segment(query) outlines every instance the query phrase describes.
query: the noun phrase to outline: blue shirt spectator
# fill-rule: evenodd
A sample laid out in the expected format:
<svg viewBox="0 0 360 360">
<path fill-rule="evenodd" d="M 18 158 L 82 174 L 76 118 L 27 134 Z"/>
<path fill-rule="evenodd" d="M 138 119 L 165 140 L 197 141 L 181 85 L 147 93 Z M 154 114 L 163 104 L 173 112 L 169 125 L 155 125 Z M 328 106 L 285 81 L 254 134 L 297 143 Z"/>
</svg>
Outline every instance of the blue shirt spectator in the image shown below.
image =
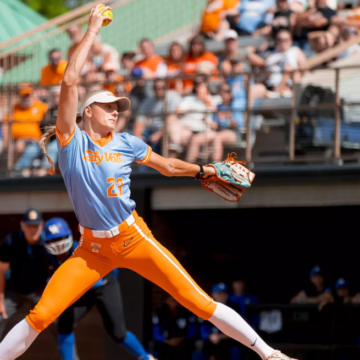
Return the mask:
<svg viewBox="0 0 360 360">
<path fill-rule="evenodd" d="M 245 316 L 246 306 L 251 304 L 255 304 L 258 303 L 258 299 L 254 296 L 246 292 L 246 285 L 245 281 L 241 280 L 237 280 L 233 281 L 232 286 L 233 293 L 229 295 L 229 302 L 230 302 L 237 305 L 239 309 L 240 313 L 243 317 Z"/>
<path fill-rule="evenodd" d="M 240 12 L 239 20 L 237 24 L 239 35 L 250 35 L 263 24 L 265 19 L 265 15 L 268 10 L 275 5 L 275 0 L 242 0 L 239 8 Z"/>
</svg>

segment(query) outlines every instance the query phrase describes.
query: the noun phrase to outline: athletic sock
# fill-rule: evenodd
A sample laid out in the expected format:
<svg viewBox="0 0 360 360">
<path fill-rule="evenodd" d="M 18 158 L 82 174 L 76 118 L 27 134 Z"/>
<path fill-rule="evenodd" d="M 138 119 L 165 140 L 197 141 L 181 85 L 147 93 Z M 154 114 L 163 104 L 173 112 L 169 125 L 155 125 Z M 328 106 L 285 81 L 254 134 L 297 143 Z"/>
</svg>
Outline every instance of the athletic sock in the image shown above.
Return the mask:
<svg viewBox="0 0 360 360">
<path fill-rule="evenodd" d="M 148 360 L 149 359 L 148 355 L 146 351 L 135 335 L 129 331 L 127 331 L 124 339 L 121 345 L 128 351 L 138 359 L 144 360 Z"/>
<path fill-rule="evenodd" d="M 39 334 L 39 333 L 32 328 L 25 319 L 14 326 L 10 332 L 6 336 L 0 344 L 0 360 L 11 360 L 15 359 L 25 352 L 28 348 L 33 342 Z"/>
<path fill-rule="evenodd" d="M 275 351 L 265 343 L 258 335 L 245 321 L 240 315 L 226 305 L 217 302 L 217 306 L 214 313 L 209 320 L 225 334 L 234 339 L 253 350 L 263 359 L 265 359 Z"/>
<path fill-rule="evenodd" d="M 61 356 L 62 360 L 74 360 L 75 358 L 75 337 L 74 333 L 69 333 L 71 334 L 58 334 L 58 343 Z"/>
</svg>

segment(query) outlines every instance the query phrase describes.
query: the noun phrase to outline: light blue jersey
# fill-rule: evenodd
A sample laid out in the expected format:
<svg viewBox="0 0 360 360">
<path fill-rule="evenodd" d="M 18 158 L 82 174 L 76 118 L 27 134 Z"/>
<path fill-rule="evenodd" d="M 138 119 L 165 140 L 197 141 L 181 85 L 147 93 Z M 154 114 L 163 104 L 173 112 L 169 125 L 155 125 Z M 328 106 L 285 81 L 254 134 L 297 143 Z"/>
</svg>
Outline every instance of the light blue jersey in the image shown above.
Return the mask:
<svg viewBox="0 0 360 360">
<path fill-rule="evenodd" d="M 135 202 L 130 199 L 130 184 L 131 164 L 135 161 L 144 165 L 149 161 L 152 149 L 140 139 L 125 133 L 117 134 L 111 133 L 107 137 L 97 141 L 92 140 L 89 135 L 76 125 L 74 133 L 68 140 L 64 141 L 58 129 L 56 133 L 58 141 L 59 157 L 59 166 L 78 221 L 83 227 L 93 230 L 108 230 L 125 221 L 131 214 L 135 208 Z"/>
</svg>

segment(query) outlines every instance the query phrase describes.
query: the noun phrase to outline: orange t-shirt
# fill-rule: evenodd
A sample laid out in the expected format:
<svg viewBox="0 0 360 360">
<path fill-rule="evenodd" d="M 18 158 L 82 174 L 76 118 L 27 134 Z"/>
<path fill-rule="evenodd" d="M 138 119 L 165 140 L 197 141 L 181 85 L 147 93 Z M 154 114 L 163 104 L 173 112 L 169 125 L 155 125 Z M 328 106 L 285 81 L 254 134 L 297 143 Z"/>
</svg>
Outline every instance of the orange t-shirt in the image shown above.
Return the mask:
<svg viewBox="0 0 360 360">
<path fill-rule="evenodd" d="M 203 14 L 202 20 L 201 31 L 205 33 L 208 32 L 215 32 L 219 27 L 221 22 L 220 15 L 221 11 L 227 10 L 233 8 L 239 4 L 239 0 L 208 0 L 207 6 Z"/>
<path fill-rule="evenodd" d="M 174 63 L 168 58 L 165 59 L 165 63 L 167 66 L 167 77 L 176 77 L 180 75 L 183 69 L 183 64 L 181 63 Z M 174 89 L 175 87 L 175 81 L 171 80 L 169 80 L 168 85 L 170 89 Z"/>
<path fill-rule="evenodd" d="M 213 53 L 209 52 L 205 52 L 204 54 L 199 57 L 195 59 L 188 55 L 185 61 L 184 72 L 185 74 L 190 75 L 194 75 L 198 72 L 199 66 L 203 63 L 210 63 L 214 65 L 214 69 L 211 75 L 215 75 L 219 73 L 217 68 L 218 64 L 218 59 Z M 184 82 L 184 87 L 188 87 L 193 85 L 193 81 L 190 79 L 185 79 Z"/>
<path fill-rule="evenodd" d="M 152 72 L 156 72 L 158 68 L 159 64 L 163 63 L 165 61 L 161 57 L 157 55 L 153 55 L 150 59 L 144 59 L 139 61 L 135 63 L 136 64 L 134 65 L 142 68 L 146 68 L 152 71 Z"/>
<path fill-rule="evenodd" d="M 11 116 L 6 115 L 3 122 L 7 123 L 10 117 L 14 122 L 11 127 L 12 136 L 14 140 L 21 139 L 26 139 L 26 138 L 39 140 L 42 135 L 39 124 L 43 119 L 46 113 L 48 108 L 47 104 L 44 103 L 36 99 L 33 104 L 27 109 L 22 108 L 19 104 L 15 104 Z"/>
<path fill-rule="evenodd" d="M 54 70 L 54 68 L 49 64 L 46 66 L 42 68 L 41 74 L 40 85 L 59 85 L 62 80 L 63 79 L 66 68 L 68 62 L 65 60 L 60 60 L 58 67 Z"/>
<path fill-rule="evenodd" d="M 117 92 L 116 91 L 116 83 L 113 83 L 109 84 L 105 84 L 103 85 L 103 89 L 113 93 Z M 130 93 L 132 89 L 132 85 L 131 82 L 125 82 L 125 90 Z M 115 81 L 118 83 L 119 83 L 123 82 L 124 78 L 125 77 L 118 75 L 120 76 L 117 76 Z"/>
</svg>

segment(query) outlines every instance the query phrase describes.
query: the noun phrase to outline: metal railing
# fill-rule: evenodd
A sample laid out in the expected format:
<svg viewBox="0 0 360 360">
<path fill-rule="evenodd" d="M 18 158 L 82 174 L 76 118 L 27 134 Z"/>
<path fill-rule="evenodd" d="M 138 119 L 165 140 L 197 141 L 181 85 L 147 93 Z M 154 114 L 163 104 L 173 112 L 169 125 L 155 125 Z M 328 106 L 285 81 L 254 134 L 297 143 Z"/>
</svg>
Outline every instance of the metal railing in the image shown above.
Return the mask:
<svg viewBox="0 0 360 360">
<path fill-rule="evenodd" d="M 233 131 L 237 134 L 237 141 L 231 145 L 223 145 L 224 152 L 236 151 L 239 157 L 245 160 L 252 165 L 270 164 L 321 163 L 331 163 L 340 165 L 345 161 L 353 161 L 358 162 L 360 157 L 360 116 L 356 123 L 347 122 L 344 113 L 344 108 L 351 109 L 360 107 L 360 93 L 358 101 L 354 96 L 350 102 L 342 96 L 341 91 L 347 85 L 342 83 L 342 73 L 350 70 L 360 74 L 360 67 L 349 67 L 340 69 L 326 69 L 333 78 L 331 88 L 327 91 L 333 95 L 328 101 L 312 103 L 302 103 L 301 100 L 307 85 L 295 84 L 291 98 L 269 99 L 260 98 L 252 104 L 249 96 L 245 96 L 244 106 L 236 107 L 226 110 L 234 115 L 241 113 L 243 118 L 243 124 Z M 134 123 L 139 115 L 145 116 L 151 128 L 154 117 L 161 120 L 163 125 L 163 134 L 159 143 L 160 150 L 164 156 L 177 156 L 187 160 L 187 147 L 194 137 L 192 135 L 181 151 L 173 152 L 169 126 L 169 117 L 176 117 L 181 124 L 183 114 L 178 114 L 174 109 L 170 109 L 166 99 L 162 111 L 156 113 L 149 111 L 140 113 L 137 108 L 123 118 L 125 125 L 122 131 L 132 132 Z M 17 122 L 11 117 L 11 110 L 18 98 L 18 85 L 4 85 L 0 89 L 2 117 L 0 121 L 0 126 L 5 114 L 10 114 L 8 130 L 9 145 L 0 157 L 0 167 L 2 165 L 2 173 L 12 174 L 17 156 L 11 132 L 12 125 Z M 204 132 L 205 139 L 199 149 L 198 159 L 205 162 L 213 160 L 214 143 L 210 132 Z M 262 74 L 256 73 L 241 73 L 244 89 L 244 94 L 250 94 L 253 80 Z M 225 81 L 221 75 L 211 79 L 210 87 L 213 93 L 218 94 L 219 85 Z M 186 114 L 202 113 L 206 117 L 213 116 L 217 113 L 223 114 L 225 110 L 196 111 L 190 108 Z M 37 87 L 35 83 L 34 90 L 46 100 L 50 89 Z M 143 90 L 151 95 L 152 81 L 141 80 Z M 124 78 L 124 83 L 132 83 L 132 86 L 138 86 L 139 79 Z M 305 126 L 306 141 L 300 138 Z M 359 134 L 359 139 L 352 140 L 352 134 Z M 89 86 L 96 86 L 101 88 L 103 84 L 85 84 Z M 162 79 L 167 84 L 175 79 Z M 123 88 L 123 96 L 130 96 Z M 314 77 L 315 72 L 307 76 Z M 120 85 L 124 88 L 123 84 L 119 83 L 114 85 Z M 178 79 L 187 78 L 183 76 Z"/>
<path fill-rule="evenodd" d="M 307 359 L 310 354 L 318 354 L 319 358 L 334 359 L 346 358 L 353 359 L 359 358 L 360 354 L 360 347 L 359 343 L 360 333 L 358 325 L 360 318 L 360 305 L 347 305 L 333 304 L 327 305 L 319 312 L 318 305 L 294 304 L 254 304 L 246 306 L 246 314 L 247 320 L 256 323 L 258 331 L 263 338 L 274 347 L 280 348 L 288 354 L 300 360 Z M 275 323 L 271 324 L 265 320 L 269 315 L 273 315 L 272 319 L 277 319 Z"/>
</svg>

